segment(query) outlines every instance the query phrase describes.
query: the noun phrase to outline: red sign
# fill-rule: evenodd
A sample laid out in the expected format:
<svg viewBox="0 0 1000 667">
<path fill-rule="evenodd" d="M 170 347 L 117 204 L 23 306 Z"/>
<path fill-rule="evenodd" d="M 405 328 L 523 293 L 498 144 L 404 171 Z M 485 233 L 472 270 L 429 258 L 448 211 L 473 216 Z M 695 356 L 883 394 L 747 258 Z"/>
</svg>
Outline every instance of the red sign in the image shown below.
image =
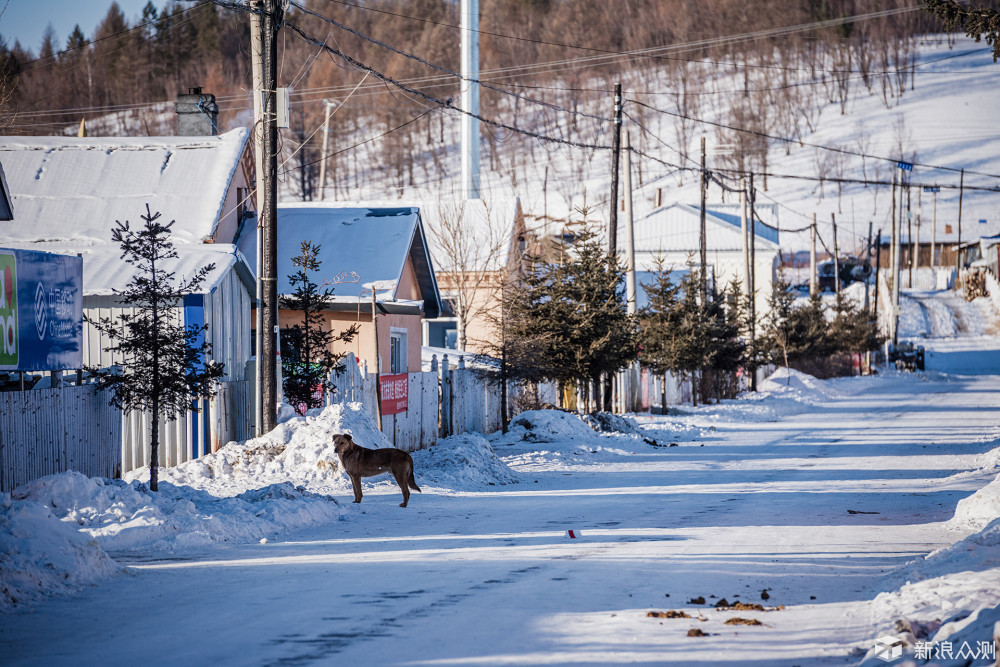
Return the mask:
<svg viewBox="0 0 1000 667">
<path fill-rule="evenodd" d="M 383 415 L 391 415 L 408 411 L 408 373 L 399 373 L 401 374 L 383 375 L 379 376 L 381 401 L 381 410 Z"/>
</svg>

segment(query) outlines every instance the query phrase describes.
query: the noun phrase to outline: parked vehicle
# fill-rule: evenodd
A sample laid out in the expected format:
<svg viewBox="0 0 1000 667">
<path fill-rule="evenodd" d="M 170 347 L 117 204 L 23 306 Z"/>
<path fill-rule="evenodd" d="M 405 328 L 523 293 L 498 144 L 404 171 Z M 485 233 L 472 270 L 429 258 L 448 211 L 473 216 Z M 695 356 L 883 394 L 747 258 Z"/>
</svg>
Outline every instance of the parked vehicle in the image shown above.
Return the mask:
<svg viewBox="0 0 1000 667">
<path fill-rule="evenodd" d="M 923 346 L 917 346 L 908 341 L 904 341 L 895 346 L 890 346 L 889 357 L 890 362 L 894 362 L 897 369 L 911 371 L 925 369 L 925 351 Z"/>
</svg>

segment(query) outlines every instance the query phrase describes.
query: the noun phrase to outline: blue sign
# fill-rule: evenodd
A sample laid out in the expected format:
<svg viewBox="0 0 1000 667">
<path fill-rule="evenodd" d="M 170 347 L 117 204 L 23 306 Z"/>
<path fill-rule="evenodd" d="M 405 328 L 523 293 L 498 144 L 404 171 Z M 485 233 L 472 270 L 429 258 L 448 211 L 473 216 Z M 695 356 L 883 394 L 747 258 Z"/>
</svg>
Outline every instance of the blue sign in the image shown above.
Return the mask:
<svg viewBox="0 0 1000 667">
<path fill-rule="evenodd" d="M 897 164 L 897 168 L 903 171 L 912 171 L 914 165 L 911 163 L 900 161 Z"/>
<path fill-rule="evenodd" d="M 30 371 L 78 369 L 82 367 L 82 257 L 31 251 L 0 249 L 0 355 L 0 369 Z"/>
<path fill-rule="evenodd" d="M 932 193 L 936 193 L 940 192 L 940 187 L 938 186 L 924 186 L 923 189 L 924 192 Z"/>
<path fill-rule="evenodd" d="M 987 220 L 985 219 L 979 219 L 979 224 L 987 224 Z"/>
</svg>

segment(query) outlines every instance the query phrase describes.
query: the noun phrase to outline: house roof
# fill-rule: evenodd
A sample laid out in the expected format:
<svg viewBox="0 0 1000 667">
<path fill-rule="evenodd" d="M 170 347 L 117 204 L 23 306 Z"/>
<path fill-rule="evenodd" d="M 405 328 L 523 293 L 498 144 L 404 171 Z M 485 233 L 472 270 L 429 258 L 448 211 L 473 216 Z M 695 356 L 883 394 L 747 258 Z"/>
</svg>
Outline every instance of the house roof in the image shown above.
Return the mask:
<svg viewBox="0 0 1000 667">
<path fill-rule="evenodd" d="M 0 137 L 0 160 L 5 166 L 20 225 L 7 225 L 0 230 L 0 242 L 68 241 L 78 246 L 107 243 L 116 220 L 139 223 L 147 202 L 153 212 L 160 212 L 163 221 L 175 220 L 171 238 L 176 244 L 199 243 L 213 235 L 222 214 L 226 194 L 250 135 L 244 127 L 217 136 L 191 137 Z"/>
<path fill-rule="evenodd" d="M 20 243 L 1 243 L 5 247 L 62 254 L 79 255 L 83 256 L 83 296 L 113 296 L 116 290 L 122 290 L 131 279 L 139 273 L 138 269 L 122 260 L 120 245 L 112 243 L 78 245 L 68 242 Z M 230 270 L 234 270 L 252 296 L 255 291 L 255 281 L 247 261 L 233 244 L 176 244 L 175 248 L 178 258 L 163 260 L 159 266 L 175 274 L 175 281 L 180 282 L 191 278 L 204 266 L 214 264 L 215 268 L 206 275 L 197 293 L 209 294 L 219 285 Z"/>
<path fill-rule="evenodd" d="M 333 285 L 334 297 L 340 300 L 348 298 L 354 302 L 366 295 L 365 286 L 375 282 L 379 301 L 397 301 L 397 286 L 402 277 L 407 258 L 411 258 L 427 318 L 437 317 L 441 309 L 440 297 L 418 207 L 353 204 L 309 203 L 279 204 L 277 215 L 278 235 L 278 255 L 277 278 L 279 295 L 293 292 L 287 276 L 296 272 L 291 259 L 298 254 L 303 240 L 320 245 L 321 279 L 331 279 L 344 271 L 358 274 L 358 282 Z M 242 252 L 254 264 L 256 260 L 256 228 L 248 226 L 240 235 L 237 241 Z"/>
<path fill-rule="evenodd" d="M 656 209 L 635 221 L 634 231 L 636 252 L 654 253 L 697 252 L 700 246 L 700 207 L 679 203 L 674 203 Z M 706 208 L 706 226 L 707 246 L 710 252 L 742 250 L 741 218 L 737 215 Z M 756 249 L 778 251 L 779 230 L 758 221 L 755 226 Z"/>
</svg>

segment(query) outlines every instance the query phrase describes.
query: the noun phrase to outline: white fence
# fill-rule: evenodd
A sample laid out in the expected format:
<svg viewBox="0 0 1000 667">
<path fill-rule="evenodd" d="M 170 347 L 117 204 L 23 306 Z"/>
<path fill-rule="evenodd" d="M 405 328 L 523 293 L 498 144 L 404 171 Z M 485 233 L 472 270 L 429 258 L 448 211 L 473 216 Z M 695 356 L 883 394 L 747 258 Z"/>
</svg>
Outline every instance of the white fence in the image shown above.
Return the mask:
<svg viewBox="0 0 1000 667">
<path fill-rule="evenodd" d="M 159 420 L 159 462 L 161 466 L 170 467 L 215 451 L 220 447 L 233 440 L 241 441 L 251 438 L 251 395 L 253 391 L 252 382 L 243 380 L 217 383 L 217 394 L 211 399 L 201 399 L 194 404 L 195 408 L 171 421 Z M 132 411 L 122 415 L 121 459 L 123 473 L 149 464 L 151 445 L 151 414 L 147 412 Z"/>
<path fill-rule="evenodd" d="M 73 469 L 91 476 L 120 477 L 122 461 L 120 453 L 122 421 L 120 411 L 109 404 L 109 392 L 96 392 L 94 386 L 85 386 L 0 393 L 0 491 L 8 492 L 17 486 L 42 476 Z"/>
</svg>

